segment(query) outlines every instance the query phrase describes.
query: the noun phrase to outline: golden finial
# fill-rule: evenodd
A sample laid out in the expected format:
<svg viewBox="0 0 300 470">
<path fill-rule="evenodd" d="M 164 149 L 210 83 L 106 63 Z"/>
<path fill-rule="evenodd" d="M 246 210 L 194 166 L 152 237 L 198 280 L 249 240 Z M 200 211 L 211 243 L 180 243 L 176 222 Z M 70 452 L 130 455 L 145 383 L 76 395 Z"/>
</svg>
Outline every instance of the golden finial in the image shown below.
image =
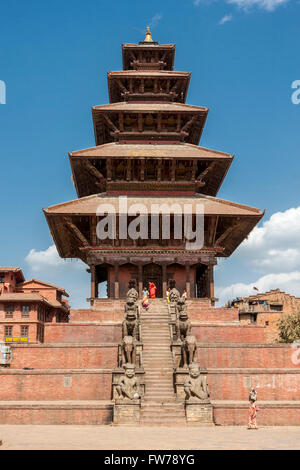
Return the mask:
<svg viewBox="0 0 300 470">
<path fill-rule="evenodd" d="M 150 29 L 151 28 L 147 27 L 146 36 L 144 42 L 154 42 L 151 35 Z"/>
</svg>

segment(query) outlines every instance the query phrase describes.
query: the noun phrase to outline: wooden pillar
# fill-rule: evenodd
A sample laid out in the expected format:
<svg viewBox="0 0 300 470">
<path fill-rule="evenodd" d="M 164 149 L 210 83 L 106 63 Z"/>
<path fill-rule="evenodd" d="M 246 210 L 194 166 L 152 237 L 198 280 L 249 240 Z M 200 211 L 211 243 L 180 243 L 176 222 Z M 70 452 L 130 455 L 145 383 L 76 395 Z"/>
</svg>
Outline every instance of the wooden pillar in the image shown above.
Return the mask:
<svg viewBox="0 0 300 470">
<path fill-rule="evenodd" d="M 208 285 L 208 295 L 210 299 L 214 298 L 214 278 L 213 265 L 209 265 L 207 270 L 208 274 L 207 273 Z"/>
<path fill-rule="evenodd" d="M 90 265 L 91 279 L 91 298 L 93 298 L 93 299 L 98 297 L 98 289 L 97 280 L 96 267 L 97 266 L 93 265 L 91 267 Z"/>
<path fill-rule="evenodd" d="M 163 264 L 162 267 L 162 282 L 163 296 L 164 300 L 166 298 L 167 284 L 167 268 L 166 264 Z"/>
<path fill-rule="evenodd" d="M 116 264 L 114 266 L 114 295 L 115 299 L 119 299 L 119 266 L 120 265 Z"/>
<path fill-rule="evenodd" d="M 140 264 L 138 266 L 138 287 L 139 297 L 142 297 L 143 283 L 143 266 L 144 265 Z"/>
<path fill-rule="evenodd" d="M 190 286 L 190 265 L 187 264 L 186 267 L 186 286 L 187 298 L 190 298 L 191 291 Z"/>
</svg>

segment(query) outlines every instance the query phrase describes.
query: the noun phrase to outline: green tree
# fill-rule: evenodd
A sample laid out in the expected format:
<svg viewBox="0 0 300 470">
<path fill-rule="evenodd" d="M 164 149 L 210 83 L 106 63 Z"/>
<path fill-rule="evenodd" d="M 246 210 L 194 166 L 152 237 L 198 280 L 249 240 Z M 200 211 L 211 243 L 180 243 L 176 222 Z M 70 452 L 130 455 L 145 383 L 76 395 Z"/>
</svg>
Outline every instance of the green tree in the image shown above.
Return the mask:
<svg viewBox="0 0 300 470">
<path fill-rule="evenodd" d="M 300 340 L 300 311 L 297 311 L 296 313 L 288 315 L 283 315 L 278 323 L 279 333 L 278 342 L 283 343 L 292 343 L 297 340 Z"/>
</svg>

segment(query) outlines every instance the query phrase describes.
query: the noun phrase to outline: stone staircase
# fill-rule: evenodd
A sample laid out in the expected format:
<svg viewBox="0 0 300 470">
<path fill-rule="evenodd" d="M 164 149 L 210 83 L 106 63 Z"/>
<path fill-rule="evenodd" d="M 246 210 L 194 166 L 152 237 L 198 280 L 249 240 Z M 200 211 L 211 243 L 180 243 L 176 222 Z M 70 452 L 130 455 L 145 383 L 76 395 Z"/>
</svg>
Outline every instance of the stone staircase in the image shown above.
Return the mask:
<svg viewBox="0 0 300 470">
<path fill-rule="evenodd" d="M 141 409 L 141 425 L 152 426 L 185 425 L 186 421 L 183 403 L 177 403 L 173 383 L 173 359 L 170 346 L 171 344 L 168 307 L 165 301 L 161 299 L 153 299 L 147 312 L 142 309 L 140 318 L 141 324 L 141 333 L 143 345 L 143 365 L 145 372 L 145 384 L 146 390 Z"/>
</svg>

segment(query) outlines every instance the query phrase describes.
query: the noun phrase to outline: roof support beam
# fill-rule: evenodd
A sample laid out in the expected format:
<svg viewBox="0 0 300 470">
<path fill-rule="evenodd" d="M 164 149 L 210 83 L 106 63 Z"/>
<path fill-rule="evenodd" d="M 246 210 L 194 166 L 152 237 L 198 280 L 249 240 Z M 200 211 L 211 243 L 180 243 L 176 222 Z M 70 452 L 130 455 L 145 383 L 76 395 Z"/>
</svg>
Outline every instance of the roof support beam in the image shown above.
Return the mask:
<svg viewBox="0 0 300 470">
<path fill-rule="evenodd" d="M 209 220 L 209 224 L 207 236 L 207 246 L 214 246 L 215 242 L 216 233 L 219 219 L 219 216 L 211 216 L 211 218 Z"/>
<path fill-rule="evenodd" d="M 91 175 L 95 177 L 99 180 L 105 179 L 102 173 L 88 160 L 83 160 L 82 162 L 84 167 Z"/>
<path fill-rule="evenodd" d="M 232 226 L 228 227 L 225 231 L 215 242 L 215 246 L 220 246 L 221 243 L 226 239 L 229 234 L 235 230 L 237 224 L 238 224 L 240 220 L 239 216 L 234 222 Z"/>
<path fill-rule="evenodd" d="M 76 225 L 73 223 L 71 218 L 65 216 L 63 218 L 66 224 L 66 226 L 70 231 L 83 245 L 84 246 L 90 246 L 90 244 L 88 241 Z"/>
</svg>

